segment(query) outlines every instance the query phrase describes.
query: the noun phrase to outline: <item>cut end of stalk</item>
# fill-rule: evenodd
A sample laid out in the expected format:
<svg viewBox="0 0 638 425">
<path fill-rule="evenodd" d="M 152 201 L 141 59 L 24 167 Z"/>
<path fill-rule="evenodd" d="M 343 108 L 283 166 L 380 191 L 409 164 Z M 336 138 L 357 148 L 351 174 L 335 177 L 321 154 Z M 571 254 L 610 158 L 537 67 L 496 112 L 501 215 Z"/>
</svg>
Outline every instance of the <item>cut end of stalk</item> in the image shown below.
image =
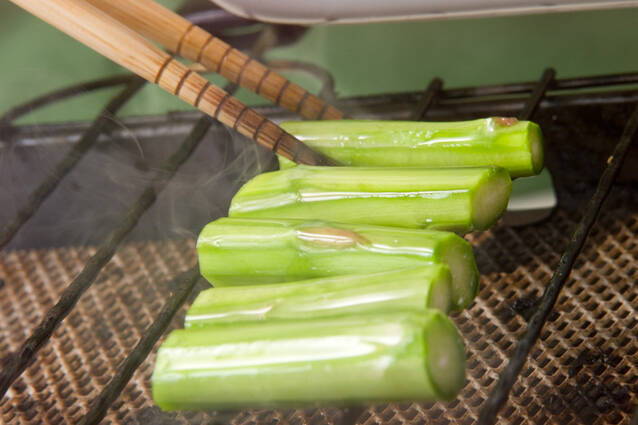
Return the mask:
<svg viewBox="0 0 638 425">
<path fill-rule="evenodd" d="M 442 265 L 439 268 L 440 270 L 432 281 L 425 308 L 427 308 L 439 310 L 447 314 L 454 306 L 452 290 L 452 277 L 448 266 Z"/>
<path fill-rule="evenodd" d="M 479 280 L 479 275 L 472 248 L 469 243 L 459 236 L 451 234 L 449 239 L 443 246 L 440 251 L 440 260 L 449 267 L 451 275 L 452 290 L 453 310 L 461 310 L 467 307 L 472 301 L 478 292 Z"/>
<path fill-rule="evenodd" d="M 477 186 L 473 196 L 473 201 L 472 222 L 475 230 L 485 230 L 495 224 L 505 211 L 508 204 L 512 186 L 509 174 L 505 169 L 494 167 L 487 174 L 482 183 Z"/>
<path fill-rule="evenodd" d="M 425 368 L 429 373 L 432 384 L 440 397 L 448 400 L 454 398 L 465 384 L 465 352 L 462 340 L 453 323 L 442 312 L 436 312 L 424 332 L 424 347 L 426 352 L 425 361 Z"/>
<path fill-rule="evenodd" d="M 542 133 L 538 125 L 530 122 L 529 125 L 529 140 L 531 153 L 532 157 L 531 157 L 534 174 L 538 174 L 543 169 L 544 163 L 544 153 L 543 140 Z"/>
</svg>

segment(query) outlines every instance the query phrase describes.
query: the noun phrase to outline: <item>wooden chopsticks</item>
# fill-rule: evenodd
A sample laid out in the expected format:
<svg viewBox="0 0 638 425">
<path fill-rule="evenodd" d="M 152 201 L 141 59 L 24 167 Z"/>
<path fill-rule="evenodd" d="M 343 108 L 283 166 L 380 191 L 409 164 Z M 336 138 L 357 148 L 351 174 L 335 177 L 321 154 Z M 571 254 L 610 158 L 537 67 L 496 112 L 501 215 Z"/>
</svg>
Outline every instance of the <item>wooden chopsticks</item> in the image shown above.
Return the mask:
<svg viewBox="0 0 638 425">
<path fill-rule="evenodd" d="M 258 94 L 272 102 L 312 120 L 323 119 L 340 119 L 344 116 L 340 111 L 258 62 L 253 60 L 241 52 L 175 13 L 152 0 L 85 0 L 144 36 L 158 43 L 168 50 L 191 61 L 200 63 L 209 70 L 220 74 L 230 81 Z"/>
<path fill-rule="evenodd" d="M 334 161 L 312 150 L 276 125 L 167 54 L 136 32 L 136 28 L 170 49 L 201 60 L 206 67 L 217 62 L 219 71 L 232 75 L 235 65 L 223 65 L 227 63 L 232 64 L 246 56 L 229 47 L 224 48 L 221 41 L 213 43 L 212 39 L 199 48 L 199 53 L 194 54 L 201 32 L 187 21 L 189 27 L 184 31 L 180 16 L 171 13 L 167 14 L 151 1 L 131 0 L 90 0 L 107 10 L 113 4 L 113 17 L 84 0 L 10 0 L 14 3 L 108 58 L 147 80 L 154 83 L 242 134 L 264 146 L 296 162 L 312 165 L 333 165 Z M 247 58 L 234 81 L 250 85 L 258 71 L 247 71 L 261 65 Z M 272 97 L 278 87 L 272 82 L 265 86 L 267 78 L 275 72 L 265 71 L 261 85 L 255 87 L 257 93 L 267 93 Z M 278 90 L 276 98 L 283 105 L 284 96 L 292 83 L 284 84 Z M 176 45 L 170 35 L 177 24 L 181 25 L 180 40 Z M 303 95 L 306 104 L 310 95 Z M 225 49 L 225 53 L 220 57 L 220 49 Z M 139 13 L 139 16 L 127 14 L 132 12 Z M 112 17 L 123 20 L 127 25 Z M 135 8 L 143 4 L 140 10 Z"/>
</svg>

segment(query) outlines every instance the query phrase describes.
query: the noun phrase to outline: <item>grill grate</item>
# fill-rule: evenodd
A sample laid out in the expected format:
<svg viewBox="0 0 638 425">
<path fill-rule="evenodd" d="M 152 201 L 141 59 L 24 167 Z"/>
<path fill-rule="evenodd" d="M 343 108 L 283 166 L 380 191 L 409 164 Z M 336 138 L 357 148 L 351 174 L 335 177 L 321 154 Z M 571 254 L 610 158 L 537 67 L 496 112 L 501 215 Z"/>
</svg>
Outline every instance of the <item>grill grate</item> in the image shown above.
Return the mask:
<svg viewBox="0 0 638 425">
<path fill-rule="evenodd" d="M 517 377 L 520 373 L 530 352 L 550 314 L 579 254 L 617 175 L 624 159 L 638 128 L 638 109 L 637 107 L 626 126 L 621 139 L 610 158 L 593 196 L 587 206 L 586 211 L 575 230 L 568 246 L 564 252 L 558 265 L 538 305 L 538 309 L 531 319 L 525 335 L 518 343 L 515 351 L 506 367 L 501 374 L 498 383 L 481 414 L 479 423 L 493 423 L 497 412 L 505 402 Z"/>
<path fill-rule="evenodd" d="M 614 190 L 600 218 L 557 304 L 558 315 L 550 318 L 499 419 L 500 423 L 543 423 L 544 417 L 565 424 L 596 423 L 627 423 L 632 408 L 638 401 L 638 322 L 636 318 L 638 295 L 633 284 L 638 277 L 635 259 L 638 252 L 638 195 L 630 190 Z M 77 423 L 88 411 L 91 403 L 112 378 L 121 364 L 181 282 L 172 279 L 195 264 L 194 240 L 124 244 L 35 361 L 12 388 L 0 406 L 0 423 Z M 481 291 L 473 307 L 453 317 L 468 347 L 468 382 L 457 401 L 449 403 L 374 406 L 356 415 L 359 424 L 473 423 L 527 324 L 521 304 L 540 295 L 569 239 L 566 229 L 574 228 L 582 212 L 582 203 L 560 209 L 548 222 L 522 228 L 501 227 L 472 237 L 482 275 Z M 62 248 L 50 250 L 12 251 L 0 262 L 0 272 L 6 280 L 0 305 L 1 354 L 18 347 L 33 325 L 55 301 L 70 278 L 80 270 L 95 248 Z M 157 424 L 162 423 L 206 423 L 219 420 L 216 415 L 200 413 L 187 416 L 162 413 L 152 406 L 149 384 L 154 355 L 147 357 L 107 414 L 105 423 Z M 226 415 L 235 425 L 270 424 L 275 417 L 283 424 L 341 424 L 345 414 L 337 409 L 282 411 L 248 411 Z M 184 309 L 170 327 L 179 327 Z M 13 282 L 29 282 L 24 285 L 9 285 Z"/>
<path fill-rule="evenodd" d="M 468 383 L 458 399 L 450 403 L 373 406 L 368 408 L 279 411 L 246 411 L 220 415 L 212 413 L 163 414 L 152 405 L 149 384 L 153 356 L 145 357 L 166 326 L 178 324 L 169 320 L 191 294 L 197 275 L 188 271 L 194 264 L 193 240 L 127 243 L 113 257 L 100 255 L 107 267 L 88 260 L 98 251 L 116 249 L 110 238 L 101 248 L 65 248 L 9 252 L 0 259 L 1 297 L 0 304 L 0 354 L 5 360 L 0 378 L 0 391 L 18 379 L 0 402 L 0 418 L 7 423 L 97 423 L 106 412 L 106 423 L 209 423 L 258 424 L 277 422 L 292 424 L 360 424 L 474 423 L 483 407 L 499 406 L 488 402 L 490 392 L 508 400 L 502 411 L 484 410 L 486 417 L 504 423 L 543 422 L 547 420 L 564 423 L 628 423 L 633 406 L 638 402 L 638 294 L 633 285 L 638 275 L 634 260 L 638 252 L 638 202 L 635 188 L 625 187 L 614 190 L 560 297 L 512 390 L 496 381 L 521 337 L 564 248 L 569 244 L 567 235 L 580 221 L 588 190 L 569 188 L 569 182 L 593 173 L 573 165 L 593 152 L 582 151 L 570 161 L 557 161 L 574 147 L 574 140 L 563 140 L 544 125 L 549 137 L 548 162 L 559 184 L 560 209 L 545 223 L 515 229 L 498 226 L 491 231 L 470 236 L 482 274 L 481 293 L 471 308 L 453 317 L 468 348 Z M 523 110 L 520 117 L 531 117 L 535 110 L 575 105 L 623 104 L 638 99 L 636 91 L 610 91 L 601 93 L 545 95 L 546 91 L 597 87 L 638 82 L 638 74 L 554 81 L 554 70 L 547 70 L 539 82 L 466 89 L 442 90 L 443 82 L 435 78 L 425 93 L 347 100 L 342 104 L 368 109 L 367 114 L 389 99 L 399 103 L 392 113 L 401 113 L 402 101 L 422 118 L 449 114 L 457 118 L 503 111 Z M 92 278 L 84 281 L 74 298 L 87 291 L 47 344 L 37 348 L 48 338 L 47 331 L 36 333 L 35 344 L 23 346 L 20 356 L 13 355 L 40 321 L 87 261 L 99 277 L 90 289 Z M 64 307 L 46 325 L 51 331 L 75 302 L 63 297 Z M 137 214 L 119 227 L 122 240 L 143 212 L 136 204 Z M 201 120 L 191 134 L 203 136 L 210 124 Z M 34 362 L 21 377 L 19 372 L 33 355 Z M 617 155 L 607 168 L 619 167 L 622 155 Z M 512 99 L 509 95 L 531 92 L 530 98 Z M 593 220 L 596 211 L 589 211 L 583 221 Z M 200 137 L 191 137 L 187 142 L 196 145 Z M 622 139 L 628 147 L 632 133 Z M 481 100 L 498 94 L 508 97 Z M 2 133 L 20 137 L 20 131 Z M 603 180 L 611 185 L 613 174 Z"/>
</svg>

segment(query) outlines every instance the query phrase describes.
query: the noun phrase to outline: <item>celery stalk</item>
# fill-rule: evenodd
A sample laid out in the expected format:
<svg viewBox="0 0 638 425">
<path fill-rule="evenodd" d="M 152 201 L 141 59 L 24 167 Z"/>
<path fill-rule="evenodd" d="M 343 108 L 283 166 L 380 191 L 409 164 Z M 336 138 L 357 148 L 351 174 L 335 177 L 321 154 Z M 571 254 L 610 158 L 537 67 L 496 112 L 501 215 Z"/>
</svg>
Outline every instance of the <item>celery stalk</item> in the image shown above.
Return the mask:
<svg viewBox="0 0 638 425">
<path fill-rule="evenodd" d="M 452 306 L 451 283 L 451 275 L 448 267 L 444 265 L 430 265 L 423 267 L 368 274 L 332 277 L 269 285 L 228 287 L 216 288 L 203 291 L 198 295 L 186 314 L 185 327 L 200 327 L 223 323 L 231 323 L 266 320 L 305 320 L 326 317 L 350 315 L 372 314 L 376 315 L 391 312 L 422 312 L 427 308 L 437 309 L 447 313 Z"/>
<path fill-rule="evenodd" d="M 293 168 L 258 175 L 243 186 L 232 200 L 229 213 L 232 217 L 317 219 L 339 222 L 415 228 L 425 228 L 463 232 L 486 229 L 495 223 L 506 209 L 511 191 L 511 181 L 507 172 L 499 167 L 440 169 L 344 167 L 321 167 L 299 166 Z"/>
<path fill-rule="evenodd" d="M 528 121 L 519 121 L 514 118 L 488 118 L 459 122 L 360 121 L 354 120 L 328 121 L 298 121 L 282 123 L 282 127 L 312 148 L 336 160 L 343 165 L 362 166 L 398 166 L 432 168 L 447 167 L 471 167 L 496 165 L 507 169 L 513 178 L 538 174 L 543 166 L 543 155 L 542 134 L 538 125 Z M 285 168 L 293 166 L 292 162 L 280 156 L 280 167 Z"/>
<path fill-rule="evenodd" d="M 197 246 L 201 274 L 216 287 L 285 282 L 314 278 L 379 272 L 418 267 L 434 263 L 447 265 L 451 271 L 454 308 L 459 309 L 467 307 L 478 291 L 478 272 L 470 243 L 454 233 L 417 229 L 407 229 L 351 224 L 332 224 L 319 221 L 246 219 L 236 218 L 221 218 L 207 225 L 199 235 Z"/>
<path fill-rule="evenodd" d="M 159 350 L 152 379 L 152 391 L 155 402 L 164 410 L 193 409 L 221 409 L 251 407 L 277 407 L 376 402 L 451 399 L 460 391 L 465 379 L 465 355 L 462 341 L 452 322 L 439 310 L 428 310 L 420 314 L 382 314 L 378 316 L 352 316 L 304 321 L 270 321 L 178 330 L 172 332 Z"/>
</svg>

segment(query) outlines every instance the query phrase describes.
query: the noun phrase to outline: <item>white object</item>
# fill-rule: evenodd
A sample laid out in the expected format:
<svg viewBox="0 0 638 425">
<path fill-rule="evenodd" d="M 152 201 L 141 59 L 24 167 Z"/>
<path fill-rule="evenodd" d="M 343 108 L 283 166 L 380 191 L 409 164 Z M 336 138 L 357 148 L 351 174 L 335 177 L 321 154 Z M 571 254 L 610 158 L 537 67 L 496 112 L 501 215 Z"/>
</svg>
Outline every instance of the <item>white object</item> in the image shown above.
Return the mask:
<svg viewBox="0 0 638 425">
<path fill-rule="evenodd" d="M 638 0 L 557 0 L 550 2 L 546 0 L 385 0 L 212 0 L 217 5 L 236 15 L 251 19 L 269 22 L 306 25 L 399 21 L 477 17 L 483 17 L 595 9 L 637 7 Z"/>
<path fill-rule="evenodd" d="M 548 217 L 556 206 L 557 200 L 551 175 L 545 167 L 540 174 L 536 176 L 520 178 L 514 180 L 512 186 L 512 191 L 507 209 L 503 219 L 503 224 L 510 226 L 520 226 L 529 224 L 540 221 Z"/>
</svg>

